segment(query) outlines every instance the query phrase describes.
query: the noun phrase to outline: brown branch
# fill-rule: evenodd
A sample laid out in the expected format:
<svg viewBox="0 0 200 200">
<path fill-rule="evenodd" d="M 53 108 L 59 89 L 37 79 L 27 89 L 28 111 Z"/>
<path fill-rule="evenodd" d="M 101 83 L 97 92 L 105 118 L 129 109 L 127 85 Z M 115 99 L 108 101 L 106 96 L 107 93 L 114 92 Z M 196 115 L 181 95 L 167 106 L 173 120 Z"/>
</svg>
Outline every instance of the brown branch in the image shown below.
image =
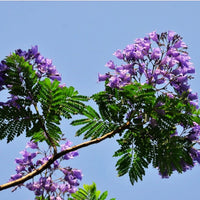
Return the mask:
<svg viewBox="0 0 200 200">
<path fill-rule="evenodd" d="M 53 155 L 47 162 L 37 169 L 18 179 L 11 182 L 10 182 L 0 185 L 0 191 L 21 184 L 39 174 L 49 167 L 51 164 L 59 158 L 66 154 L 71 152 L 93 144 L 99 143 L 100 142 L 115 135 L 115 134 L 120 132 L 126 129 L 130 124 L 130 122 L 128 122 L 126 123 L 115 130 L 110 132 L 99 138 L 98 138 L 88 141 L 82 143 L 69 148 L 65 150 Z"/>
</svg>

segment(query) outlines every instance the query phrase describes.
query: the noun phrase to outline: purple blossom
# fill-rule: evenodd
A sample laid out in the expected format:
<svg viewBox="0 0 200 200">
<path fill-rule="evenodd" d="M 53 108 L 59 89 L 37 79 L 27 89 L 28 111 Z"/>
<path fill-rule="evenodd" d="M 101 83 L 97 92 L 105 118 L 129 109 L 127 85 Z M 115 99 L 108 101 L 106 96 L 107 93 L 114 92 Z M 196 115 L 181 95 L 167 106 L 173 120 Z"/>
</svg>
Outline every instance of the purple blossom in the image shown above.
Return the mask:
<svg viewBox="0 0 200 200">
<path fill-rule="evenodd" d="M 176 48 L 187 48 L 187 46 L 183 41 L 179 40 L 179 41 L 175 43 L 173 47 Z"/>
<path fill-rule="evenodd" d="M 48 68 L 48 75 L 54 74 L 58 74 L 58 73 L 55 66 L 54 65 L 50 65 Z"/>
<path fill-rule="evenodd" d="M 169 64 L 169 68 L 171 68 L 175 66 L 175 65 L 179 63 L 176 59 L 172 57 L 173 58 L 170 58 Z M 168 58 L 169 58 L 169 57 L 168 56 Z"/>
<path fill-rule="evenodd" d="M 196 93 L 191 93 L 188 95 L 188 99 L 192 100 L 190 101 L 198 99 L 198 94 Z"/>
<path fill-rule="evenodd" d="M 162 84 L 166 82 L 164 77 L 161 78 L 156 80 L 156 84 Z"/>
<path fill-rule="evenodd" d="M 78 179 L 73 176 L 73 174 L 70 174 L 66 175 L 64 179 L 71 185 L 76 186 L 80 185 L 79 184 Z"/>
<path fill-rule="evenodd" d="M 150 84 L 151 83 L 155 80 L 152 79 L 154 78 L 152 72 L 153 71 L 149 69 L 146 71 L 145 69 L 144 74 L 146 78 L 146 83 Z"/>
<path fill-rule="evenodd" d="M 198 103 L 198 102 L 189 101 L 190 105 L 194 106 L 194 108 L 195 106 L 197 110 L 199 108 Z"/>
<path fill-rule="evenodd" d="M 31 57 L 36 58 L 39 54 L 38 50 L 38 46 L 36 45 L 37 46 L 32 46 L 31 49 L 28 50 L 28 57 Z"/>
<path fill-rule="evenodd" d="M 191 73 L 191 74 L 195 73 L 195 68 L 194 67 L 190 65 L 187 69 L 187 73 Z"/>
<path fill-rule="evenodd" d="M 107 85 L 112 88 L 118 88 L 120 83 L 120 78 L 119 77 L 115 75 L 116 76 L 111 76 L 109 79 L 109 83 Z"/>
<path fill-rule="evenodd" d="M 104 81 L 110 77 L 110 76 L 111 75 L 107 74 L 104 75 L 98 74 L 98 80 L 100 81 Z"/>
<path fill-rule="evenodd" d="M 50 158 L 52 156 L 46 156 L 42 158 L 37 160 L 36 163 L 37 166 L 42 165 L 47 162 Z"/>
<path fill-rule="evenodd" d="M 19 173 L 23 171 L 25 171 L 25 166 L 23 165 L 18 165 L 16 168 L 16 172 Z"/>
<path fill-rule="evenodd" d="M 10 182 L 18 179 L 22 177 L 22 174 L 21 173 L 17 173 L 19 174 L 11 175 L 11 177 L 9 181 Z"/>
<path fill-rule="evenodd" d="M 156 42 L 158 42 L 158 37 L 156 31 L 154 31 L 148 34 L 151 39 Z"/>
<path fill-rule="evenodd" d="M 82 180 L 83 175 L 81 171 L 82 170 L 74 169 L 72 170 L 73 174 L 77 179 Z"/>
<path fill-rule="evenodd" d="M 128 74 L 129 72 L 129 70 L 123 69 L 125 70 L 120 70 L 119 73 L 119 78 L 123 79 L 127 79 L 125 78 L 130 77 L 130 74 Z"/>
<path fill-rule="evenodd" d="M 39 64 L 43 63 L 45 59 L 44 58 L 42 55 L 38 55 L 36 59 L 35 58 L 35 63 L 38 64 Z"/>
<path fill-rule="evenodd" d="M 47 69 L 48 70 L 46 65 L 42 64 L 40 64 L 39 66 L 38 64 L 38 69 L 41 74 L 47 73 Z"/>
<path fill-rule="evenodd" d="M 52 80 L 56 80 L 61 81 L 61 76 L 59 75 L 52 75 L 48 77 Z"/>
<path fill-rule="evenodd" d="M 2 74 L 1 78 L 4 74 L 1 72 L 4 72 L 9 69 L 4 60 L 0 62 L 0 72 L 2 73 L 1 76 Z"/>
<path fill-rule="evenodd" d="M 197 161 L 200 165 L 200 150 L 194 149 L 196 148 L 191 148 L 190 151 L 191 157 L 192 157 L 194 161 Z"/>
<path fill-rule="evenodd" d="M 145 67 L 146 66 L 145 63 L 141 63 L 139 66 L 139 73 L 142 74 L 144 73 Z"/>
<path fill-rule="evenodd" d="M 64 82 L 63 84 L 59 84 L 59 87 L 62 88 L 66 87 L 66 84 Z"/>
<path fill-rule="evenodd" d="M 33 141 L 29 141 L 26 146 L 26 148 L 37 149 L 38 149 L 38 143 Z"/>
<path fill-rule="evenodd" d="M 54 161 L 53 165 L 55 166 L 52 168 L 57 169 L 59 166 L 60 164 L 57 159 L 56 161 Z"/>
<path fill-rule="evenodd" d="M 124 66 L 120 65 L 122 66 L 117 66 L 115 70 L 116 74 L 119 74 L 121 70 L 124 70 Z"/>
<path fill-rule="evenodd" d="M 113 56 L 114 54 L 117 58 L 122 59 L 123 59 L 123 53 L 121 52 L 122 51 L 118 49 L 118 50 L 113 53 Z"/>
<path fill-rule="evenodd" d="M 171 93 L 167 93 L 167 96 L 170 98 L 174 98 L 174 95 Z"/>
<path fill-rule="evenodd" d="M 156 59 L 154 60 L 159 59 L 162 54 L 160 48 L 153 48 L 153 51 L 151 55 L 151 59 Z"/>
<path fill-rule="evenodd" d="M 169 64 L 167 63 L 172 59 L 170 57 L 166 55 L 163 59 L 162 59 L 160 64 L 163 65 Z"/>
<path fill-rule="evenodd" d="M 180 72 L 182 71 L 181 68 L 177 68 L 175 69 L 171 72 L 171 73 L 176 76 L 182 73 Z"/>
<path fill-rule="evenodd" d="M 57 200 L 65 200 L 59 196 L 58 196 L 54 199 Z M 74 193 L 74 192 L 73 191 L 73 193 Z"/>
<path fill-rule="evenodd" d="M 63 193 L 68 192 L 70 188 L 70 184 L 67 182 L 68 183 L 59 185 L 59 190 Z"/>
<path fill-rule="evenodd" d="M 31 160 L 36 157 L 37 153 L 33 152 L 35 153 L 30 153 L 25 150 L 21 151 L 20 150 L 20 154 L 22 154 L 23 158 L 29 160 Z"/>
<path fill-rule="evenodd" d="M 20 50 L 22 49 L 18 49 L 14 52 L 18 55 L 24 57 L 26 56 L 26 51 Z"/>
<path fill-rule="evenodd" d="M 109 67 L 111 69 L 115 69 L 115 65 L 113 61 L 111 60 L 107 62 L 105 66 Z"/>
<path fill-rule="evenodd" d="M 135 50 L 135 45 L 133 44 L 129 44 L 131 45 L 127 45 L 123 52 L 124 53 L 127 60 L 133 59 L 134 58 L 134 54 L 133 54 Z"/>
<path fill-rule="evenodd" d="M 182 67 L 188 67 L 192 65 L 192 63 L 190 61 L 190 57 L 185 53 L 181 54 L 179 54 L 176 58 L 181 64 Z"/>
<path fill-rule="evenodd" d="M 69 193 L 75 193 L 77 191 L 77 187 L 72 186 L 69 190 Z"/>
<path fill-rule="evenodd" d="M 141 50 L 141 49 L 137 50 L 133 52 L 133 57 L 136 59 L 143 59 L 144 56 Z"/>
<path fill-rule="evenodd" d="M 68 153 L 63 156 L 63 159 L 67 160 L 72 159 L 76 156 L 78 156 L 79 155 L 77 151 L 73 151 L 73 152 Z M 73 144 L 72 143 L 71 141 L 67 141 L 66 143 L 61 145 L 61 151 L 67 150 L 69 148 L 71 148 L 69 147 Z"/>
<path fill-rule="evenodd" d="M 29 190 L 34 191 L 35 190 L 35 186 L 34 188 L 33 183 L 27 183 L 26 186 Z"/>
<path fill-rule="evenodd" d="M 70 148 L 70 147 L 72 144 L 72 142 L 68 140 L 66 143 L 61 145 L 61 151 L 65 150 L 69 148 Z"/>
<path fill-rule="evenodd" d="M 180 52 L 175 48 L 171 47 L 167 52 L 167 56 L 171 56 L 176 58 L 176 57 L 180 55 Z"/>
<path fill-rule="evenodd" d="M 76 156 L 78 156 L 79 155 L 77 151 L 73 151 L 73 152 L 68 153 L 63 156 L 63 159 L 67 160 L 72 159 Z"/>
<path fill-rule="evenodd" d="M 176 33 L 176 32 L 170 30 L 169 32 L 168 30 L 168 39 L 169 41 L 173 40 L 174 36 Z"/>
<path fill-rule="evenodd" d="M 145 38 L 139 38 L 135 40 L 135 44 L 137 48 L 137 49 L 142 51 L 144 55 L 147 55 L 151 45 L 151 42 L 148 37 L 143 37 Z"/>
<path fill-rule="evenodd" d="M 181 76 L 177 78 L 177 81 L 183 83 L 183 82 L 187 82 L 188 78 L 187 76 Z"/>
<path fill-rule="evenodd" d="M 47 58 L 45 60 L 45 64 L 50 67 L 52 66 L 52 60 Z"/>
</svg>

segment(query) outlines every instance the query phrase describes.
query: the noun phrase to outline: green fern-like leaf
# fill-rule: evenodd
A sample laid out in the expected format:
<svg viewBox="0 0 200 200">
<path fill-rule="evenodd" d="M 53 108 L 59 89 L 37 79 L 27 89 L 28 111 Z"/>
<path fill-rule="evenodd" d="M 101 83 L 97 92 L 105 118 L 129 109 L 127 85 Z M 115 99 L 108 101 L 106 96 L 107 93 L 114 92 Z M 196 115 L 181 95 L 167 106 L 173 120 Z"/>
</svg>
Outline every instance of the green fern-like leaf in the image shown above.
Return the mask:
<svg viewBox="0 0 200 200">
<path fill-rule="evenodd" d="M 116 168 L 118 172 L 118 176 L 122 176 L 127 173 L 129 169 L 131 164 L 132 156 L 130 153 L 127 153 L 125 154 L 118 160 L 116 164 Z"/>
<path fill-rule="evenodd" d="M 34 115 L 32 113 L 29 109 L 27 110 L 23 108 L 17 109 L 19 108 L 4 106 L 6 107 L 0 108 L 0 122 L 1 120 L 0 128 L 1 130 L 0 135 L 0 139 L 5 139 L 3 138 L 7 137 L 7 142 L 11 142 L 14 138 L 16 135 L 17 137 L 19 136 L 25 131 L 23 130 L 28 130 L 31 126 L 31 119 L 32 119 Z"/>
<path fill-rule="evenodd" d="M 96 185 L 94 182 L 92 185 L 88 185 L 84 184 L 83 187 L 83 189 L 79 188 L 79 190 L 75 193 L 71 194 L 72 198 L 68 198 L 68 200 L 105 200 L 108 194 L 108 192 L 106 191 L 101 194 L 101 192 L 96 189 Z M 113 198 L 111 199 L 109 200 L 116 200 Z"/>
<path fill-rule="evenodd" d="M 104 192 L 103 192 L 99 198 L 99 200 L 105 200 L 108 195 L 108 192 L 106 191 Z"/>
<path fill-rule="evenodd" d="M 50 138 L 52 138 L 55 144 L 58 145 L 57 141 L 61 140 L 60 139 L 61 133 L 62 133 L 60 128 L 53 123 L 48 122 L 47 124 L 46 122 L 47 131 Z M 51 141 L 49 141 L 49 144 L 51 144 Z"/>
</svg>

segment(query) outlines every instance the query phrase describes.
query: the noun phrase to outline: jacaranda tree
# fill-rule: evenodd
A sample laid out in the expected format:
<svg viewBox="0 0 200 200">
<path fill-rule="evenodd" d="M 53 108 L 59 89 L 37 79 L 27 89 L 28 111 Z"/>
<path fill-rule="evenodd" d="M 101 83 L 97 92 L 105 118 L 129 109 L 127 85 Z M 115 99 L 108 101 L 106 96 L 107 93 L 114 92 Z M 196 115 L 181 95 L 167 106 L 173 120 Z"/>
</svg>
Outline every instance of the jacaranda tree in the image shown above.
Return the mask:
<svg viewBox="0 0 200 200">
<path fill-rule="evenodd" d="M 0 185 L 0 191 L 13 187 L 15 191 L 18 187 L 24 187 L 35 193 L 35 199 L 42 200 L 87 200 L 104 200 L 107 196 L 107 191 L 101 194 L 96 189 L 96 184 L 84 185 L 83 189 L 77 187 L 82 178 L 81 170 L 62 165 L 62 161 L 71 159 L 79 155 L 77 150 L 113 137 L 117 134 L 120 138 L 116 141 L 119 145 L 119 149 L 115 151 L 113 156 L 119 158 L 115 166 L 119 176 L 128 175 L 132 185 L 145 175 L 145 169 L 150 165 L 157 169 L 162 178 L 168 178 L 175 171 L 181 173 L 193 168 L 200 160 L 200 152 L 198 148 L 200 132 L 200 120 L 197 93 L 193 93 L 188 83 L 195 71 L 187 51 L 187 45 L 183 42 L 181 37 L 173 31 L 164 32 L 159 34 L 154 31 L 143 38 L 136 39 L 134 43 L 128 45 L 122 50 L 118 50 L 113 54 L 121 61 L 119 66 L 111 60 L 106 63 L 111 72 L 97 75 L 99 80 L 105 82 L 105 89 L 89 97 L 79 94 L 72 86 L 68 87 L 61 83 L 61 77 L 51 59 L 44 58 L 38 51 L 38 47 L 34 46 L 27 51 L 19 49 L 0 62 L 0 91 L 6 91 L 8 95 L 8 100 L 0 103 L 0 139 L 12 142 L 15 137 L 25 134 L 30 140 L 24 150 L 20 152 L 21 157 L 15 159 L 16 165 L 16 174 L 12 175 L 7 183 Z M 74 135 L 78 136 L 83 135 L 86 142 L 72 146 L 72 142 L 66 139 L 67 135 L 61 131 L 60 126 L 61 120 L 71 120 L 75 114 L 80 116 L 72 121 L 71 125 L 80 127 Z M 93 100 L 98 105 L 98 111 L 88 105 L 88 100 Z M 39 147 L 40 143 L 46 143 L 48 149 L 44 150 Z M 56 170 L 60 178 L 54 176 Z"/>
</svg>

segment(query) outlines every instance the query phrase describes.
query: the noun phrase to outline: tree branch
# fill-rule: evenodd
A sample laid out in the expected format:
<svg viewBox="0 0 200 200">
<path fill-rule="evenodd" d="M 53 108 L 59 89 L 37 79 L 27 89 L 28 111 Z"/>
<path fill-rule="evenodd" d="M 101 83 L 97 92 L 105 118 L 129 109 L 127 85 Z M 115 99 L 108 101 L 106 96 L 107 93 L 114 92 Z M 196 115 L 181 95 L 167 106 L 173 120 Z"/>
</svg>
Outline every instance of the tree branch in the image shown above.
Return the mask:
<svg viewBox="0 0 200 200">
<path fill-rule="evenodd" d="M 108 133 L 99 138 L 98 138 L 88 141 L 82 143 L 69 148 L 65 150 L 53 155 L 47 162 L 37 169 L 29 173 L 21 178 L 17 179 L 17 180 L 0 185 L 0 191 L 21 184 L 39 174 L 49 167 L 51 164 L 59 158 L 66 154 L 71 152 L 93 144 L 99 143 L 100 142 L 115 135 L 115 134 L 120 132 L 126 129 L 130 124 L 129 120 L 128 122 L 123 125 L 119 127 L 115 130 Z"/>
</svg>

